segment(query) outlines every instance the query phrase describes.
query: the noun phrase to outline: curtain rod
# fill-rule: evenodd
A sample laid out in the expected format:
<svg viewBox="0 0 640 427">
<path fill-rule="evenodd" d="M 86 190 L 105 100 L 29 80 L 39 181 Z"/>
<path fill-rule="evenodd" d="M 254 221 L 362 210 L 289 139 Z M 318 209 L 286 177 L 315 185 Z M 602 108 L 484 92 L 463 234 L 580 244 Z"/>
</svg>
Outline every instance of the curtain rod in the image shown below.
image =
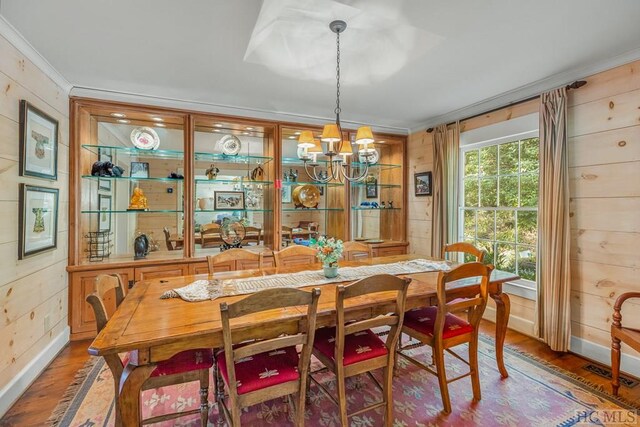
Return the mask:
<svg viewBox="0 0 640 427">
<path fill-rule="evenodd" d="M 483 115 L 487 114 L 509 107 L 520 104 L 539 98 L 539 94 L 525 99 L 514 102 L 505 106 L 498 107 L 488 111 L 477 114 L 462 119 L 459 121 L 464 121 Z M 587 81 L 579 80 L 565 86 L 566 90 L 577 89 L 582 87 L 587 84 Z M 426 130 L 427 133 L 432 133 L 435 129 L 432 127 Z M 455 124 L 455 122 L 450 122 L 452 123 L 447 123 L 447 126 Z"/>
</svg>

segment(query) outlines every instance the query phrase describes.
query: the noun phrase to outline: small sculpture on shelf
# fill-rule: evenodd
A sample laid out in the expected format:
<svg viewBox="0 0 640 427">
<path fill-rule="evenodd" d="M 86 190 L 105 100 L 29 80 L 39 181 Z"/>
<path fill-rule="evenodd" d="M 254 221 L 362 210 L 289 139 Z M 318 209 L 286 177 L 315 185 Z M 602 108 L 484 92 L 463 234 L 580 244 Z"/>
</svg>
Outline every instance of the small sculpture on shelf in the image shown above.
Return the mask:
<svg viewBox="0 0 640 427">
<path fill-rule="evenodd" d="M 258 164 L 257 167 L 252 170 L 250 174 L 250 180 L 253 181 L 259 181 L 263 180 L 264 174 L 264 170 L 260 164 Z"/>
<path fill-rule="evenodd" d="M 393 209 L 393 201 L 389 201 L 388 203 L 388 207 L 389 209 Z"/>
<path fill-rule="evenodd" d="M 213 180 L 217 178 L 217 174 L 219 173 L 219 168 L 215 167 L 216 166 L 212 163 L 209 168 L 206 169 L 205 172 L 206 175 L 209 180 Z"/>
<path fill-rule="evenodd" d="M 176 179 L 181 180 L 179 179 L 184 179 L 184 176 L 175 172 L 170 172 L 170 174 L 168 176 L 169 179 Z"/>
<path fill-rule="evenodd" d="M 130 200 L 130 204 L 128 210 L 148 210 L 148 201 L 141 188 L 135 187 L 132 195 Z"/>
<path fill-rule="evenodd" d="M 298 175 L 298 171 L 296 170 L 290 169 L 289 172 L 285 171 L 284 174 L 284 180 L 287 182 L 297 182 Z"/>
<path fill-rule="evenodd" d="M 114 165 L 112 162 L 106 161 L 97 161 L 92 165 L 91 174 L 92 176 L 105 177 L 121 177 L 125 171 L 122 167 Z"/>
<path fill-rule="evenodd" d="M 382 201 L 380 203 L 380 207 L 381 209 L 385 209 L 386 208 L 385 203 L 386 202 Z"/>
<path fill-rule="evenodd" d="M 145 234 L 139 234 L 134 240 L 134 260 L 143 259 L 145 258 L 149 251 L 149 240 Z"/>
</svg>

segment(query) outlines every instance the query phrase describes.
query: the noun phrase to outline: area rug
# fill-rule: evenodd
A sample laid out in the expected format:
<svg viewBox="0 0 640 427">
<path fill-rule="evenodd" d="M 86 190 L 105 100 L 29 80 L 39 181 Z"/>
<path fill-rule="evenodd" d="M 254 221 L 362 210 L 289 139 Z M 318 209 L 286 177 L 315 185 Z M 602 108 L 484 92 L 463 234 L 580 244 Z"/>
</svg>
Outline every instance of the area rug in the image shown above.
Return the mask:
<svg viewBox="0 0 640 427">
<path fill-rule="evenodd" d="M 425 426 L 517 426 L 640 425 L 640 407 L 619 399 L 575 376 L 509 347 L 505 347 L 505 359 L 510 376 L 502 380 L 496 366 L 493 343 L 490 338 L 482 336 L 479 350 L 482 396 L 481 402 L 473 403 L 469 377 L 449 384 L 453 411 L 450 415 L 443 415 L 437 378 L 400 359 L 398 371 L 393 383 L 393 391 L 395 412 L 394 427 Z M 112 426 L 114 420 L 113 383 L 110 371 L 102 359 L 94 359 L 77 380 L 49 420 L 49 425 L 86 427 Z M 146 391 L 142 395 L 142 411 L 145 418 L 169 412 L 185 411 L 199 407 L 198 382 Z M 242 423 L 248 426 L 293 426 L 291 409 L 283 399 L 275 399 L 243 411 Z M 305 415 L 307 426 L 332 427 L 340 425 L 338 410 L 325 394 L 312 384 Z M 349 413 L 378 400 L 381 395 L 368 377 L 362 374 L 347 381 L 347 396 Z M 352 427 L 370 427 L 383 425 L 382 409 L 377 409 L 349 418 Z M 157 426 L 200 426 L 199 415 L 192 415 L 157 424 Z M 466 366 L 452 356 L 447 359 L 447 375 L 452 378 L 466 372 Z M 323 373 L 318 378 L 330 390 L 336 392 L 334 376 L 330 373 Z M 410 352 L 427 362 L 431 359 L 429 347 L 418 347 Z M 209 426 L 217 426 L 219 419 L 217 407 L 213 403 L 209 416 Z M 461 345 L 459 354 L 467 354 Z"/>
</svg>

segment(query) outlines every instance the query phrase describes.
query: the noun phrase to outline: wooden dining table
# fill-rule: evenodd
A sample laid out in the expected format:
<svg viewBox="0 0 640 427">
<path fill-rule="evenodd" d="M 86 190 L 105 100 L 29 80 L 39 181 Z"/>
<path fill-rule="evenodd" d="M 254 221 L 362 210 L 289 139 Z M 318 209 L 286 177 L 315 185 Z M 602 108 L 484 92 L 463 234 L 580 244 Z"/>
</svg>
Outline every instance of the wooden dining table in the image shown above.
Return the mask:
<svg viewBox="0 0 640 427">
<path fill-rule="evenodd" d="M 126 426 L 140 426 L 140 394 L 141 386 L 155 368 L 157 362 L 165 360 L 184 350 L 200 348 L 221 348 L 223 344 L 220 304 L 224 301 L 228 303 L 241 299 L 246 295 L 231 296 L 198 302 L 186 302 L 179 298 L 159 299 L 165 291 L 187 285 L 199 279 L 233 279 L 281 273 L 291 273 L 311 269 L 309 265 L 216 273 L 212 275 L 185 276 L 141 281 L 136 283 L 119 307 L 88 349 L 89 355 L 105 357 L 110 367 L 115 363 L 119 363 L 118 354 L 135 350 L 138 357 L 132 357 L 120 377 L 120 389 L 116 391 L 121 413 L 122 424 Z M 510 304 L 508 295 L 502 292 L 502 283 L 518 279 L 515 274 L 494 269 L 488 291 L 495 304 L 497 309 L 495 340 L 497 367 L 502 377 L 508 377 L 503 358 L 503 346 L 508 324 Z M 255 331 L 256 326 L 266 333 L 271 329 L 291 325 L 291 330 L 302 329 L 306 310 L 293 307 L 268 311 L 256 316 L 246 316 L 231 325 L 235 335 L 242 336 L 243 331 Z M 438 271 L 401 275 L 413 279 L 408 290 L 406 309 L 436 304 L 436 284 Z M 345 310 L 350 318 L 372 317 L 393 310 L 395 306 L 394 293 L 355 298 Z M 335 326 L 335 289 L 338 283 L 311 286 L 307 288 L 319 287 L 321 291 L 317 315 L 317 327 Z M 429 257 L 416 255 L 395 255 L 355 261 L 341 261 L 340 266 L 376 265 Z M 457 290 L 479 285 L 475 278 L 451 284 L 447 289 L 447 296 L 455 299 Z"/>
</svg>

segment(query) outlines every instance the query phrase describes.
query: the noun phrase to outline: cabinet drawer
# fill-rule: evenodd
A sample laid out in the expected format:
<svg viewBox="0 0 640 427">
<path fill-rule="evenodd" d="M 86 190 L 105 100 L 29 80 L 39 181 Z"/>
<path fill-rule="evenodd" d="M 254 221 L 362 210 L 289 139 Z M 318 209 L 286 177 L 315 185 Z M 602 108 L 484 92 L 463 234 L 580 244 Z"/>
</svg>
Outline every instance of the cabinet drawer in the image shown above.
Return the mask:
<svg viewBox="0 0 640 427">
<path fill-rule="evenodd" d="M 152 266 L 135 268 L 135 281 L 137 282 L 143 280 L 153 279 L 167 277 L 185 276 L 189 274 L 189 268 L 188 264 L 171 264 L 173 265 Z"/>
<path fill-rule="evenodd" d="M 391 246 L 389 247 L 382 247 L 373 249 L 373 257 L 382 256 L 401 255 L 406 254 L 406 246 Z"/>
</svg>

